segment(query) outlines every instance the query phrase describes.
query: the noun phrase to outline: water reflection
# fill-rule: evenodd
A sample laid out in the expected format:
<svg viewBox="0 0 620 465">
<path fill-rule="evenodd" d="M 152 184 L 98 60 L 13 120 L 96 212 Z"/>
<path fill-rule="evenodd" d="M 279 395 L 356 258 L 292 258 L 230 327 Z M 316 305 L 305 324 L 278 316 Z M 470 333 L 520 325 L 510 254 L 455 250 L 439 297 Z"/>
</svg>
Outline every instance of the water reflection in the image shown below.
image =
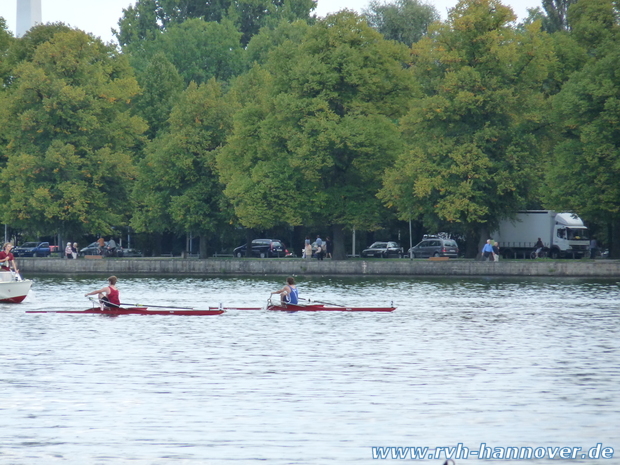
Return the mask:
<svg viewBox="0 0 620 465">
<path fill-rule="evenodd" d="M 474 449 L 482 442 L 495 446 L 579 446 L 588 448 L 598 443 L 618 448 L 620 382 L 618 300 L 617 281 L 569 279 L 458 279 L 299 278 L 302 297 L 361 305 L 383 305 L 393 301 L 399 307 L 393 314 L 232 312 L 216 317 L 126 316 L 111 319 L 92 315 L 24 314 L 25 309 L 80 309 L 90 306 L 83 293 L 104 286 L 106 276 L 74 278 L 36 276 L 33 292 L 23 304 L 0 306 L 1 411 L 4 427 L 0 431 L 0 463 L 193 463 L 247 463 L 264 460 L 270 464 L 371 463 L 371 446 L 455 445 L 460 442 Z M 270 291 L 282 285 L 280 278 L 158 278 L 120 277 L 121 301 L 202 308 L 222 302 L 251 307 L 265 303 Z"/>
</svg>

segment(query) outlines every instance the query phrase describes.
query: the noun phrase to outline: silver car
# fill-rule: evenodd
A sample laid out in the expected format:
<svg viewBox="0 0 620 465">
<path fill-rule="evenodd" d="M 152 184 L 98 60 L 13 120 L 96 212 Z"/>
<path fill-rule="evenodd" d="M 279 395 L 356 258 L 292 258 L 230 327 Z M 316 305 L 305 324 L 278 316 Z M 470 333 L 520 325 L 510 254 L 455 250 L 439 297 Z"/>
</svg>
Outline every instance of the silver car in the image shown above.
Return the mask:
<svg viewBox="0 0 620 465">
<path fill-rule="evenodd" d="M 412 258 L 446 257 L 454 258 L 458 258 L 459 250 L 456 240 L 430 236 L 426 236 L 423 240 L 415 246 L 409 249 L 409 256 Z"/>
</svg>

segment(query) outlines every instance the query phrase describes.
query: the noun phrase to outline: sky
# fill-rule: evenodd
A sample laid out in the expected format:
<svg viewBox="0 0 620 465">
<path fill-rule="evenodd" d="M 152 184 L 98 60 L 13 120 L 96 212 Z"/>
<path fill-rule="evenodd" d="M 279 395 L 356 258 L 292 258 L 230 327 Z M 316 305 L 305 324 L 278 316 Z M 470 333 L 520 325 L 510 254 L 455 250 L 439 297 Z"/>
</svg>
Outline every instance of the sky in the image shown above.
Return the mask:
<svg viewBox="0 0 620 465">
<path fill-rule="evenodd" d="M 41 0 L 42 8 L 42 19 L 43 23 L 52 22 L 62 22 L 98 36 L 105 42 L 116 42 L 111 32 L 111 28 L 118 28 L 117 22 L 122 15 L 122 10 L 133 4 L 133 0 Z M 346 8 L 360 12 L 367 7 L 369 0 L 319 0 L 315 12 L 319 17 Z M 7 22 L 9 30 L 15 34 L 16 24 L 16 8 L 17 0 L 0 0 L 0 14 Z M 542 0 L 502 0 L 504 4 L 512 7 L 520 20 L 527 16 L 527 8 L 540 7 Z M 448 10 L 456 5 L 458 0 L 425 0 L 424 3 L 433 5 L 445 20 Z"/>
</svg>

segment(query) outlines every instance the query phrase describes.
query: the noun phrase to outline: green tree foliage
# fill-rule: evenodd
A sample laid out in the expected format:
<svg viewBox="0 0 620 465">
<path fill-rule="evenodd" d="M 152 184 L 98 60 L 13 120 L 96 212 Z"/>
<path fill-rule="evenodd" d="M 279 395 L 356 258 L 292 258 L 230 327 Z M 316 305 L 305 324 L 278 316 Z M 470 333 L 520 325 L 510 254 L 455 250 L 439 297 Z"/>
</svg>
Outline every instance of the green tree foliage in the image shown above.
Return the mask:
<svg viewBox="0 0 620 465">
<path fill-rule="evenodd" d="M 162 31 L 174 24 L 180 24 L 189 19 L 201 19 L 207 22 L 219 22 L 226 18 L 232 20 L 237 28 L 242 34 L 242 42 L 245 47 L 252 36 L 258 33 L 261 27 L 268 26 L 273 27 L 281 20 L 293 21 L 297 19 L 309 19 L 311 11 L 315 9 L 315 2 L 311 0 L 220 0 L 216 2 L 207 2 L 196 0 L 138 0 L 134 5 L 123 11 L 123 16 L 119 21 L 119 31 L 114 32 L 121 46 L 128 46 L 144 40 L 149 40 L 156 36 L 158 31 Z"/>
<path fill-rule="evenodd" d="M 618 9 L 610 1 L 593 0 L 584 4 L 580 3 L 571 8 L 569 14 L 578 39 L 588 46 L 591 58 L 581 71 L 574 73 L 553 100 L 554 120 L 560 133 L 560 138 L 548 168 L 548 185 L 545 191 L 545 200 L 552 208 L 573 210 L 585 219 L 603 225 L 608 225 L 609 237 L 613 257 L 620 258 L 620 76 L 617 71 L 620 57 L 620 45 L 619 24 L 612 18 L 617 17 Z"/>
<path fill-rule="evenodd" d="M 409 148 L 400 155 L 394 167 L 388 170 L 380 197 L 388 206 L 397 208 L 401 220 L 421 218 L 427 228 L 432 229 L 446 221 L 467 232 L 476 234 L 485 239 L 501 219 L 510 216 L 536 192 L 536 180 L 540 175 L 541 161 L 536 136 L 540 129 L 544 114 L 542 110 L 545 103 L 541 90 L 552 55 L 550 46 L 534 24 L 520 32 L 510 26 L 515 17 L 510 9 L 493 0 L 473 0 L 460 2 L 451 12 L 447 23 L 440 25 L 413 47 L 413 71 L 425 95 L 412 103 L 410 112 L 402 121 L 402 130 Z"/>
<path fill-rule="evenodd" d="M 8 58 L 8 53 L 11 45 L 14 39 L 7 27 L 6 22 L 4 18 L 0 17 L 0 82 L 4 82 L 7 78 L 9 73 Z M 0 86 L 0 92 L 3 90 Z"/>
<path fill-rule="evenodd" d="M 290 40 L 294 44 L 300 44 L 303 40 L 308 32 L 309 26 L 305 21 L 299 20 L 292 23 L 283 20 L 274 28 L 263 27 L 258 34 L 253 36 L 246 48 L 246 60 L 249 64 L 248 69 L 253 63 L 264 64 L 267 62 L 270 52 L 274 49 Z"/>
<path fill-rule="evenodd" d="M 129 108 L 132 99 L 139 89 L 126 59 L 101 41 L 80 31 L 73 30 L 53 34 L 48 41 L 37 46 L 30 60 L 21 62 L 12 72 L 14 77 L 0 106 L 0 140 L 6 141 L 4 152 L 7 158 L 0 182 L 4 222 L 23 229 L 48 232 L 59 229 L 76 233 L 107 233 L 112 225 L 120 225 L 125 221 L 129 209 L 127 205 L 129 187 L 134 174 L 132 152 L 146 126 L 141 119 L 131 116 Z"/>
<path fill-rule="evenodd" d="M 577 41 L 592 53 L 602 44 L 614 39 L 617 35 L 617 32 L 620 9 L 617 2 L 613 0 L 582 0 L 569 8 L 568 15 L 573 34 Z"/>
<path fill-rule="evenodd" d="M 554 33 L 562 31 L 566 32 L 570 30 L 568 18 L 568 10 L 571 5 L 575 4 L 579 0 L 542 0 L 543 11 L 539 7 L 532 9 L 528 9 L 529 17 L 525 22 L 530 23 L 536 20 L 540 20 L 542 24 L 542 30 L 549 33 Z"/>
<path fill-rule="evenodd" d="M 156 53 L 148 63 L 143 72 L 139 73 L 137 76 L 142 92 L 135 100 L 135 108 L 137 112 L 148 124 L 149 128 L 146 135 L 151 139 L 168 127 L 168 119 L 173 106 L 177 101 L 184 88 L 184 83 L 175 66 L 169 61 L 164 53 Z"/>
<path fill-rule="evenodd" d="M 44 25 L 37 25 L 28 30 L 25 35 L 18 40 L 12 40 L 9 47 L 6 51 L 6 59 L 0 66 L 5 68 L 4 75 L 5 73 L 4 81 L 7 86 L 10 85 L 12 74 L 8 72 L 14 68 L 22 61 L 30 61 L 39 45 L 48 41 L 58 32 L 68 32 L 72 29 L 63 23 L 51 23 Z"/>
<path fill-rule="evenodd" d="M 403 43 L 409 46 L 419 41 L 427 32 L 429 26 L 434 22 L 440 20 L 440 16 L 437 11 L 432 5 L 423 3 L 417 0 L 395 0 L 392 2 L 385 2 L 377 0 L 371 0 L 367 9 L 363 11 L 370 25 L 383 34 L 386 39 L 395 40 Z"/>
<path fill-rule="evenodd" d="M 346 10 L 321 20 L 312 26 L 301 43 L 286 42 L 272 52 L 266 67 L 255 66 L 249 74 L 238 79 L 233 89 L 242 108 L 235 116 L 234 132 L 218 157 L 218 166 L 229 197 L 242 224 L 246 227 L 264 229 L 280 224 L 298 225 L 316 222 L 325 225 L 334 225 L 335 247 L 339 247 L 338 236 L 344 226 L 375 230 L 386 215 L 376 197 L 384 169 L 392 163 L 400 145 L 395 121 L 404 111 L 404 104 L 412 93 L 410 82 L 403 65 L 408 56 L 404 45 L 385 40 L 360 17 Z"/>
<path fill-rule="evenodd" d="M 161 16 L 162 14 L 158 0 L 139 0 L 122 11 L 123 15 L 118 22 L 119 30 L 111 29 L 121 47 L 125 48 L 130 47 L 132 50 L 139 49 L 144 42 L 155 39 L 164 27 Z"/>
<path fill-rule="evenodd" d="M 139 232 L 158 232 L 193 233 L 201 236 L 201 252 L 206 259 L 206 237 L 230 221 L 230 217 L 222 193 L 223 189 L 215 172 L 215 154 L 224 143 L 232 124 L 233 105 L 226 101 L 222 94 L 221 85 L 213 79 L 199 87 L 193 82 L 180 97 L 170 116 L 169 129 L 148 145 L 145 156 L 139 167 L 140 175 L 134 191 L 136 211 L 131 224 Z"/>
<path fill-rule="evenodd" d="M 213 22 L 208 22 L 198 19 L 190 19 L 179 25 L 173 25 L 165 31 L 157 36 L 155 40 L 143 44 L 143 51 L 132 53 L 132 62 L 140 75 L 146 72 L 146 68 L 156 54 L 164 54 L 169 62 L 173 64 L 187 85 L 192 81 L 198 84 L 203 83 L 214 77 L 218 80 L 228 80 L 239 73 L 244 69 L 243 52 L 240 41 L 241 35 L 230 21 L 224 19 L 221 23 Z"/>
</svg>

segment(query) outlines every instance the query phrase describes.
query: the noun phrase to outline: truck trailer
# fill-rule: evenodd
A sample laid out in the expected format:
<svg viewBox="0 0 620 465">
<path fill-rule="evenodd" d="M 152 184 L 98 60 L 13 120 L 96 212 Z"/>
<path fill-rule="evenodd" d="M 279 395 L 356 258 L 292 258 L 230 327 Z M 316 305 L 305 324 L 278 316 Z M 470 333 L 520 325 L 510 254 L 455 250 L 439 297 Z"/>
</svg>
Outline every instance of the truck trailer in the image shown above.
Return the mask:
<svg viewBox="0 0 620 465">
<path fill-rule="evenodd" d="M 524 210 L 517 213 L 516 220 L 505 220 L 500 223 L 498 230 L 491 234 L 492 239 L 499 242 L 500 254 L 505 258 L 529 258 L 536 249 L 535 245 L 540 237 L 544 245 L 543 251 L 551 258 L 580 258 L 588 254 L 589 240 L 589 231 L 578 216 L 572 213 L 557 213 L 551 210 Z"/>
</svg>

